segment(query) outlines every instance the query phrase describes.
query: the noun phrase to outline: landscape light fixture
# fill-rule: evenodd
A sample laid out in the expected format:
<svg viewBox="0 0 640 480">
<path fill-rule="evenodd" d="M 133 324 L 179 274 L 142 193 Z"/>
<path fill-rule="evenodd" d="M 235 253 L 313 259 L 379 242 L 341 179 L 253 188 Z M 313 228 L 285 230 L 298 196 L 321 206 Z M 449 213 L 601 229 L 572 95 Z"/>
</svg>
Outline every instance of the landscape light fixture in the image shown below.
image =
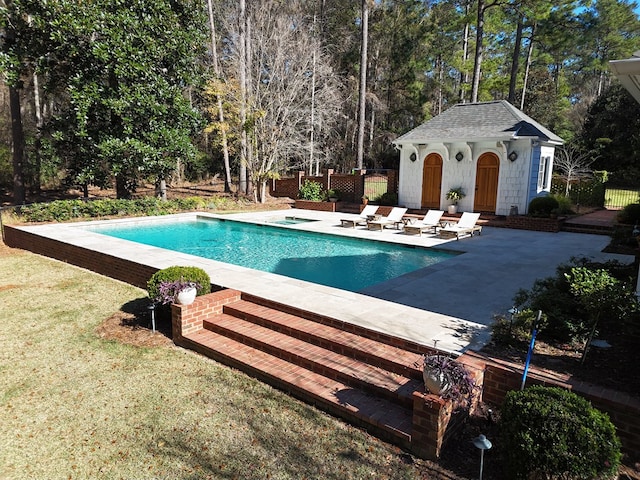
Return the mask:
<svg viewBox="0 0 640 480">
<path fill-rule="evenodd" d="M 153 333 L 155 333 L 156 329 L 155 314 L 156 304 L 157 303 L 153 302 L 147 306 L 148 311 L 149 309 L 151 320 Z"/>
<path fill-rule="evenodd" d="M 455 157 L 458 162 L 462 161 L 464 157 L 463 153 L 459 151 L 459 152 L 456 153 Z"/>
<path fill-rule="evenodd" d="M 484 434 L 481 434 L 473 440 L 473 443 L 476 448 L 480 449 L 481 453 L 479 480 L 482 480 L 483 474 L 483 463 L 484 451 L 489 449 L 492 447 L 492 443 L 488 440 Z"/>
<path fill-rule="evenodd" d="M 511 162 L 514 162 L 518 157 L 518 153 L 515 151 L 511 151 L 513 152 L 509 153 L 508 157 Z"/>
<path fill-rule="evenodd" d="M 508 312 L 510 315 L 510 323 L 509 334 L 510 332 L 511 334 L 514 317 L 516 314 L 520 313 L 519 309 L 515 306 L 512 307 L 512 308 L 508 310 Z"/>
<path fill-rule="evenodd" d="M 411 161 L 414 162 L 417 160 L 417 156 L 415 152 L 413 153 L 411 153 L 410 158 Z"/>
</svg>

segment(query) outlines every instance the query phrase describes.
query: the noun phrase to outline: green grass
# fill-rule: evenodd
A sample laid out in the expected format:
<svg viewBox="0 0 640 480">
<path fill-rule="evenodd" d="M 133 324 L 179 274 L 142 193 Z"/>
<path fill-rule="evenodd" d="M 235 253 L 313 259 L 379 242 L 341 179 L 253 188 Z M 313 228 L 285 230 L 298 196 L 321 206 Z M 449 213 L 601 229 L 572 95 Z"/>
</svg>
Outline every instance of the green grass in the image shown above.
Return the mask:
<svg viewBox="0 0 640 480">
<path fill-rule="evenodd" d="M 605 207 L 616 208 L 622 208 L 630 204 L 640 202 L 640 190 L 634 189 L 611 189 L 607 188 L 605 191 Z"/>
<path fill-rule="evenodd" d="M 141 348 L 101 339 L 94 331 L 99 324 L 128 303 L 146 296 L 142 290 L 68 265 L 25 252 L 0 253 L 0 298 L 2 325 L 0 344 L 0 479 L 84 479 L 174 479 L 421 479 L 415 465 L 406 465 L 401 451 L 243 374 L 188 351 L 172 346 Z"/>
</svg>

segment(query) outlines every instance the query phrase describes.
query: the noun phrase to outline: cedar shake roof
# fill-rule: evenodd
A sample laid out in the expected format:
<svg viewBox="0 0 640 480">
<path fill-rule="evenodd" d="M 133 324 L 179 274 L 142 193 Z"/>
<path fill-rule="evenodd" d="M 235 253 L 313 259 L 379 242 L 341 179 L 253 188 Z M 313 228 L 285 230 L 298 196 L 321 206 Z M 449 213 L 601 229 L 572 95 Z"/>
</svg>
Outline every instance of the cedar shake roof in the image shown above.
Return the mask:
<svg viewBox="0 0 640 480">
<path fill-rule="evenodd" d="M 487 140 L 506 141 L 522 137 L 533 137 L 545 142 L 564 144 L 562 139 L 504 100 L 490 102 L 459 104 L 452 107 L 430 120 L 396 139 L 393 143 L 400 144 L 463 141 L 470 142 Z"/>
</svg>

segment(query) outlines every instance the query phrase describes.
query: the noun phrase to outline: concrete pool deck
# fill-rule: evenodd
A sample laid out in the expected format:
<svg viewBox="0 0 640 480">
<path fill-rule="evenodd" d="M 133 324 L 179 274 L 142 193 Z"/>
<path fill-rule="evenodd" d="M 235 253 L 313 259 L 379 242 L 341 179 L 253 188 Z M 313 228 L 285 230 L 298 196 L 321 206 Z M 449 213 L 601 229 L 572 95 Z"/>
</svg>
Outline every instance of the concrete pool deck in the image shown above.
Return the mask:
<svg viewBox="0 0 640 480">
<path fill-rule="evenodd" d="M 430 235 L 416 236 L 403 234 L 396 230 L 370 231 L 363 227 L 343 228 L 339 219 L 353 216 L 348 214 L 289 209 L 288 210 L 219 215 L 194 213 L 161 217 L 114 220 L 109 222 L 143 222 L 192 217 L 199 215 L 265 224 L 287 217 L 303 218 L 316 221 L 289 225 L 284 228 L 326 233 L 426 247 L 436 247 L 463 253 L 453 258 L 354 293 L 180 253 L 105 236 L 81 229 L 97 222 L 89 222 L 15 227 L 30 233 L 160 269 L 173 265 L 193 265 L 207 270 L 214 284 L 238 290 L 416 342 L 453 352 L 481 346 L 489 337 L 489 327 L 495 314 L 505 313 L 510 307 L 514 294 L 521 288 L 530 288 L 535 279 L 553 275 L 558 264 L 583 256 L 599 260 L 617 259 L 629 263 L 631 257 L 602 253 L 602 249 L 609 243 L 609 236 L 568 233 L 547 233 L 484 227 L 481 235 L 459 240 L 441 239 Z"/>
</svg>

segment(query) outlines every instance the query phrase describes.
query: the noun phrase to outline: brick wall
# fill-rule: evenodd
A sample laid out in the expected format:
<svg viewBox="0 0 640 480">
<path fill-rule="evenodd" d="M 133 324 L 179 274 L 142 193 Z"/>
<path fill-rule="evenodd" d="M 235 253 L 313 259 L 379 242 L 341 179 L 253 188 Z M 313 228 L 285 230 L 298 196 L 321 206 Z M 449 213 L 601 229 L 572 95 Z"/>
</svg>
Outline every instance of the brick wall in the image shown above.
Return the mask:
<svg viewBox="0 0 640 480">
<path fill-rule="evenodd" d="M 567 376 L 550 372 L 543 372 L 533 368 L 528 371 L 526 386 L 535 384 L 549 386 L 555 386 L 567 389 L 589 400 L 594 407 L 608 414 L 612 422 L 616 426 L 618 435 L 622 444 L 622 450 L 633 459 L 640 459 L 640 400 L 623 393 L 577 381 Z M 521 365 L 493 359 L 471 352 L 459 358 L 465 363 L 472 362 L 477 366 L 485 363 L 482 393 L 482 400 L 487 403 L 500 406 L 503 402 L 507 392 L 520 389 L 523 371 Z"/>
<path fill-rule="evenodd" d="M 298 197 L 299 187 L 307 180 L 316 182 L 321 184 L 323 190 L 335 189 L 341 192 L 341 201 L 353 203 L 359 203 L 364 193 L 364 183 L 366 170 L 356 170 L 351 174 L 335 174 L 331 168 L 323 171 L 322 176 L 308 176 L 302 171 L 295 172 L 294 176 L 282 179 L 272 180 L 269 184 L 269 192 L 271 196 L 278 197 L 289 197 L 295 199 Z M 397 170 L 388 170 L 386 175 L 379 175 L 387 184 L 387 190 L 391 192 L 398 192 L 399 175 Z"/>
<path fill-rule="evenodd" d="M 184 336 L 197 332 L 203 328 L 203 321 L 208 317 L 222 313 L 224 305 L 238 301 L 241 296 L 241 292 L 230 289 L 224 289 L 219 291 L 197 297 L 192 304 L 188 305 L 171 304 L 172 316 L 172 334 L 174 342 L 179 345 L 183 345 L 183 340 Z"/>
<path fill-rule="evenodd" d="M 84 268 L 92 271 L 130 284 L 146 290 L 147 282 L 157 269 L 146 265 L 112 256 L 44 237 L 10 226 L 4 226 L 5 243 L 9 246 L 26 250 Z"/>
<path fill-rule="evenodd" d="M 295 200 L 294 208 L 299 209 L 305 209 L 321 211 L 330 212 L 336 212 L 336 202 L 327 202 L 304 200 Z"/>
<path fill-rule="evenodd" d="M 418 392 L 413 392 L 413 417 L 411 437 L 411 449 L 414 454 L 420 458 L 433 459 L 437 459 L 443 446 L 445 433 L 452 417 L 452 413 L 451 402 L 446 402 L 435 395 Z"/>
<path fill-rule="evenodd" d="M 563 220 L 561 219 L 544 218 L 530 217 L 526 215 L 508 215 L 506 219 L 505 227 L 514 229 L 518 229 L 556 233 L 560 231 Z"/>
</svg>

